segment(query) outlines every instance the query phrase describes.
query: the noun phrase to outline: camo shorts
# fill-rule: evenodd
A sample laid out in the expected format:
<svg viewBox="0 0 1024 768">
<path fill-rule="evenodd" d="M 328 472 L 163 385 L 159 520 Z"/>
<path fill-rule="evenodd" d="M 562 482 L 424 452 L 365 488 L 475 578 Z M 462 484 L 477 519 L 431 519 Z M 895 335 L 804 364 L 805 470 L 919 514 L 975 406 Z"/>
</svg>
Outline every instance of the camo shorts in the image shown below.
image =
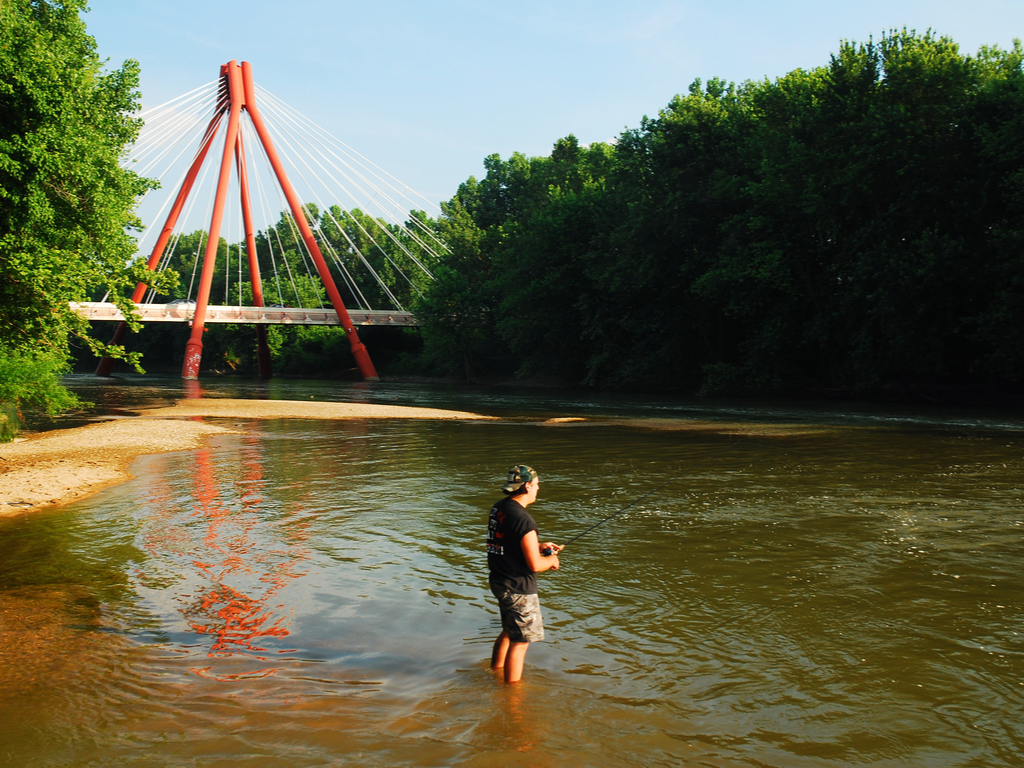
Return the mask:
<svg viewBox="0 0 1024 768">
<path fill-rule="evenodd" d="M 511 641 L 516 643 L 540 641 L 544 639 L 544 630 L 538 595 L 513 593 L 504 588 L 491 585 L 491 589 L 498 601 L 500 610 L 502 627 Z"/>
</svg>

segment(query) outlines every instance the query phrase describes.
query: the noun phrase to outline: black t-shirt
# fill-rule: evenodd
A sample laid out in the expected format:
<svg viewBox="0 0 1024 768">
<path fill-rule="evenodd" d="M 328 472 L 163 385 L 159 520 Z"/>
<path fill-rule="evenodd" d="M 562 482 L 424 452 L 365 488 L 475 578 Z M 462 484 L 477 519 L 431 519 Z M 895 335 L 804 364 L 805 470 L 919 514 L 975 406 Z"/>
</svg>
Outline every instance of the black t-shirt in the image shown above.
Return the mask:
<svg viewBox="0 0 1024 768">
<path fill-rule="evenodd" d="M 489 579 L 492 584 L 504 587 L 516 594 L 536 594 L 538 590 L 536 575 L 528 566 L 521 545 L 522 538 L 531 531 L 538 531 L 536 523 L 523 506 L 516 501 L 514 497 L 507 497 L 495 503 L 490 512 L 487 543 L 488 561 L 490 572 Z"/>
</svg>

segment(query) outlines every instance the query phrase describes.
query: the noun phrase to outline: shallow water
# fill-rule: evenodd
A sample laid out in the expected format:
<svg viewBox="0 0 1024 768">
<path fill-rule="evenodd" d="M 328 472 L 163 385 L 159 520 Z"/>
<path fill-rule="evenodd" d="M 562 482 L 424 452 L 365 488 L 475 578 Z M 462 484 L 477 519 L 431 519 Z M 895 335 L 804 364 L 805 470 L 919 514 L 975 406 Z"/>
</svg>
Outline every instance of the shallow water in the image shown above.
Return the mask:
<svg viewBox="0 0 1024 768">
<path fill-rule="evenodd" d="M 1024 421 L 1012 414 L 804 405 L 777 406 L 400 385 L 368 386 L 294 382 L 204 384 L 205 396 L 313 398 L 451 407 L 512 417 L 500 422 L 218 420 L 247 433 L 219 438 L 203 450 L 143 458 L 132 466 L 136 479 L 71 507 L 0 522 L 0 764 L 19 766 L 595 765 L 812 766 L 832 765 L 1009 766 L 1024 764 L 1024 603 L 1020 594 Z M 567 548 L 561 571 L 540 576 L 548 640 L 530 647 L 523 684 L 506 688 L 486 668 L 498 618 L 486 586 L 483 551 L 487 511 L 508 464 L 530 462 L 542 475 L 541 499 L 532 509 L 544 537 L 563 542 L 654 488 L 665 486 Z M 85 376 L 73 385 L 111 414 L 180 397 L 180 381 L 131 379 L 104 389 Z M 544 423 L 554 417 L 586 417 L 586 422 Z"/>
</svg>

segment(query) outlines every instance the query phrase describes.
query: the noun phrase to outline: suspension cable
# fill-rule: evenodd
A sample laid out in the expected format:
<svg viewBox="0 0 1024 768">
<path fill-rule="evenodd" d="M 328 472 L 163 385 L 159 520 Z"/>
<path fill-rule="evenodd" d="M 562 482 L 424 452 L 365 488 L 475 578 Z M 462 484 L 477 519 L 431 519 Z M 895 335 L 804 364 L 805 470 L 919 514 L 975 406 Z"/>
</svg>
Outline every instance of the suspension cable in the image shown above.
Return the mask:
<svg viewBox="0 0 1024 768">
<path fill-rule="evenodd" d="M 326 156 L 320 154 L 339 173 L 360 192 L 366 196 L 368 201 L 373 201 L 375 195 L 379 194 L 394 206 L 399 207 L 383 190 L 359 172 L 335 153 L 317 137 L 291 115 L 291 111 L 277 111 L 271 108 L 266 113 L 276 121 L 287 120 L 326 150 L 337 160 L 350 169 L 372 189 L 373 195 L 367 192 L 341 168 L 337 164 L 330 162 Z M 435 258 L 439 258 L 436 252 L 419 238 L 415 231 L 408 226 L 409 222 L 404 223 L 382 205 L 376 202 L 376 207 L 388 218 L 405 231 L 423 248 Z M 407 254 L 412 261 L 433 280 L 433 275 L 405 246 L 388 232 L 388 236 Z M 312 152 L 307 152 L 329 176 L 354 202 L 358 203 L 355 197 L 344 184 L 330 174 L 316 158 Z M 445 250 L 451 251 L 433 232 L 414 216 L 408 215 L 410 220 L 430 234 L 431 239 L 435 240 Z M 275 123 L 276 133 L 283 135 L 283 126 Z"/>
</svg>

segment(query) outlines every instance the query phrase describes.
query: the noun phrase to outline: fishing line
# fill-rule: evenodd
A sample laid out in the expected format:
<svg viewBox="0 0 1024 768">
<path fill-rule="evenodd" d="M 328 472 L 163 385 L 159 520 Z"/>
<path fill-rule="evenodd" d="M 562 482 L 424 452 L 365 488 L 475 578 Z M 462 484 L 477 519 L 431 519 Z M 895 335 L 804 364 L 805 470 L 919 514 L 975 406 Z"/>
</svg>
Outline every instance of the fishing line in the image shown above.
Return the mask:
<svg viewBox="0 0 1024 768">
<path fill-rule="evenodd" d="M 620 515 L 644 499 L 652 495 L 682 477 L 685 472 L 679 472 L 659 485 L 633 500 L 615 512 L 594 524 L 568 540 L 562 547 L 563 549 L 575 541 Z M 706 464 L 709 459 L 718 457 L 736 445 L 736 442 L 732 442 L 720 451 L 701 462 L 688 468 L 689 471 L 698 467 L 702 464 Z M 551 554 L 554 550 L 546 550 L 541 554 Z"/>
<path fill-rule="evenodd" d="M 589 527 L 582 532 L 569 539 L 563 546 L 563 548 L 590 532 L 620 515 L 624 512 L 644 499 L 660 490 L 672 482 L 680 477 L 682 473 L 675 475 L 665 482 L 632 501 L 617 511 Z"/>
</svg>

